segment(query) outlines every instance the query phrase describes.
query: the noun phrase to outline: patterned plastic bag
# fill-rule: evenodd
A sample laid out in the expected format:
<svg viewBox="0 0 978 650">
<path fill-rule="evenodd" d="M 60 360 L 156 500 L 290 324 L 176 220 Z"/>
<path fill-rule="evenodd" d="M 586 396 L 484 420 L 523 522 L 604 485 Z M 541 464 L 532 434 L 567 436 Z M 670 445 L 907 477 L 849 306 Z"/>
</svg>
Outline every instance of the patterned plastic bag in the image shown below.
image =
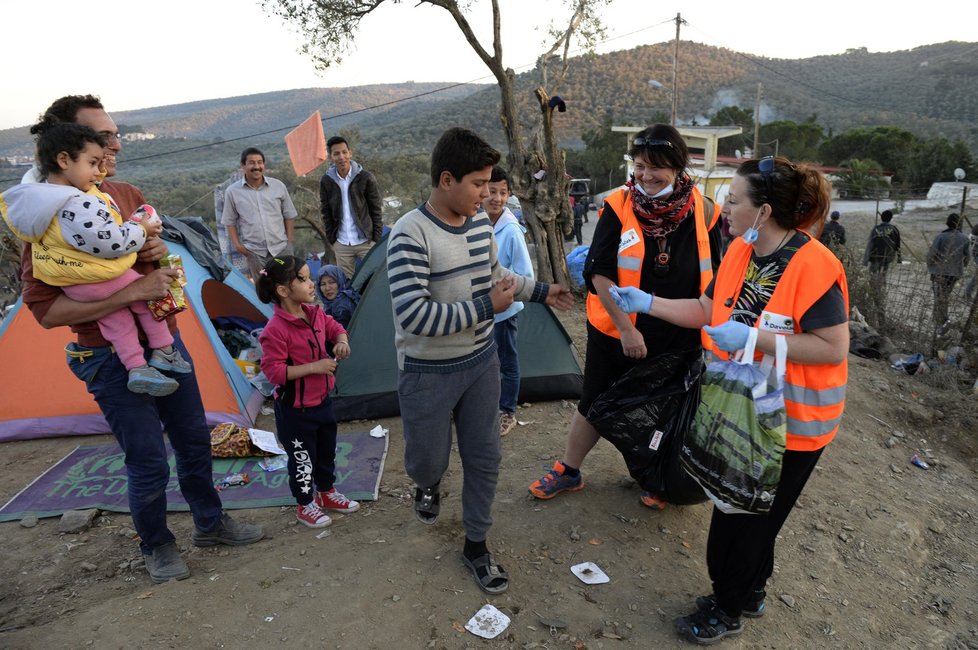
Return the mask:
<svg viewBox="0 0 978 650">
<path fill-rule="evenodd" d="M 212 457 L 229 458 L 239 457 L 268 456 L 274 455 L 259 448 L 252 442 L 248 430 L 231 423 L 222 423 L 215 426 L 211 432 L 211 439 Z"/>
<path fill-rule="evenodd" d="M 786 438 L 786 416 L 783 393 L 787 346 L 784 336 L 777 336 L 776 353 L 773 359 L 767 354 L 760 363 L 753 362 L 758 330 L 752 327 L 744 353 L 739 360 L 715 361 L 709 364 L 703 376 L 701 400 L 681 453 L 681 462 L 689 474 L 698 482 L 722 512 L 766 514 L 773 504 L 780 477 Z"/>
</svg>

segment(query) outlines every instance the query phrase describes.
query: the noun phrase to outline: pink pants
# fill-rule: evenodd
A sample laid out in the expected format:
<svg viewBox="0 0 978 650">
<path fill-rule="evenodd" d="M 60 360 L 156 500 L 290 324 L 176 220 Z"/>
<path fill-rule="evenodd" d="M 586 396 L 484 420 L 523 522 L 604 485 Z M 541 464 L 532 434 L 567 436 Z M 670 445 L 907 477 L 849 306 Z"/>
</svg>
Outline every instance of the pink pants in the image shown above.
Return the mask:
<svg viewBox="0 0 978 650">
<path fill-rule="evenodd" d="M 112 344 L 124 365 L 128 370 L 146 365 L 145 353 L 139 340 L 136 325 L 137 318 L 152 348 L 164 348 L 173 344 L 174 340 L 165 321 L 156 321 L 153 317 L 144 301 L 138 301 L 98 319 L 98 326 L 104 338 Z M 94 302 L 108 298 L 143 276 L 130 268 L 118 278 L 98 283 L 62 287 L 65 294 L 73 300 L 80 302 Z"/>
</svg>

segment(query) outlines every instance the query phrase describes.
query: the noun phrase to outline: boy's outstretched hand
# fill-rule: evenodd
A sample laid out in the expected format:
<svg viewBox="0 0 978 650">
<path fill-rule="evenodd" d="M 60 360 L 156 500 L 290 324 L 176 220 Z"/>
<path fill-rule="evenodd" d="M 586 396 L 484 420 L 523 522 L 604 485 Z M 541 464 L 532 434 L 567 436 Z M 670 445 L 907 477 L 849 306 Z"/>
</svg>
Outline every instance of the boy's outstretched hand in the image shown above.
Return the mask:
<svg viewBox="0 0 978 650">
<path fill-rule="evenodd" d="M 558 284 L 550 284 L 549 291 L 545 303 L 550 306 L 561 310 L 566 311 L 572 308 L 574 304 L 573 294 L 570 290 Z"/>
</svg>

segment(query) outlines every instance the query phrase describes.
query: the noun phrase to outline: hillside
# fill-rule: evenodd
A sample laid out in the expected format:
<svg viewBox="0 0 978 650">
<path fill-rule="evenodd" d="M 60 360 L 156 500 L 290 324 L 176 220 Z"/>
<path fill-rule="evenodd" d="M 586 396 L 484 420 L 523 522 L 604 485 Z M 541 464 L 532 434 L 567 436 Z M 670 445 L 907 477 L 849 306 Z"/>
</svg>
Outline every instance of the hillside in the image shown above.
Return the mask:
<svg viewBox="0 0 978 650">
<path fill-rule="evenodd" d="M 793 60 L 756 57 L 684 40 L 679 51 L 679 123 L 707 123 L 708 117 L 727 104 L 753 108 L 759 83 L 763 85 L 762 120 L 805 120 L 812 116 L 831 134 L 859 126 L 894 125 L 928 137 L 939 135 L 964 141 L 978 153 L 978 43 L 951 42 L 876 54 L 859 49 L 836 55 Z M 458 124 L 478 129 L 497 145 L 504 144 L 498 121 L 498 93 L 494 85 L 454 85 L 446 82 L 376 85 L 345 88 L 320 88 L 275 92 L 113 113 L 119 125 L 137 125 L 160 136 L 186 138 L 200 144 L 242 138 L 253 144 L 280 143 L 284 134 L 318 108 L 326 120 L 327 132 L 354 127 L 362 133 L 361 151 L 368 156 L 428 151 L 439 133 L 448 125 Z M 669 112 L 671 103 L 672 43 L 662 43 L 591 57 L 573 58 L 566 87 L 553 90 L 564 98 L 569 109 L 555 121 L 562 141 L 568 147 L 580 146 L 582 132 L 597 127 L 607 113 L 619 124 L 644 124 L 654 112 Z M 0 130 L 0 155 L 30 155 L 30 140 L 25 128 Z M 538 78 L 532 71 L 517 76 L 518 93 L 529 101 Z M 124 157 L 137 158 L 148 151 L 141 144 L 128 146 Z M 647 82 L 656 79 L 666 86 L 656 91 Z M 169 142 L 169 150 L 184 148 Z"/>
</svg>

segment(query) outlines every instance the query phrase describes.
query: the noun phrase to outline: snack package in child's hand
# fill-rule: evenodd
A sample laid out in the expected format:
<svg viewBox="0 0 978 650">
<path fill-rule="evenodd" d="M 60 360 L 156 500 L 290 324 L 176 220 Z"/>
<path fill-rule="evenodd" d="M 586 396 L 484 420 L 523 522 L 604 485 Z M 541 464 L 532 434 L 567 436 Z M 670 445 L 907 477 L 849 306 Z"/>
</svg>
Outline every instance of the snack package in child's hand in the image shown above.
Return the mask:
<svg viewBox="0 0 978 650">
<path fill-rule="evenodd" d="M 146 204 L 142 204 L 133 212 L 129 219 L 135 222 L 147 225 L 155 225 L 161 223 L 161 219 L 153 206 Z"/>
</svg>

